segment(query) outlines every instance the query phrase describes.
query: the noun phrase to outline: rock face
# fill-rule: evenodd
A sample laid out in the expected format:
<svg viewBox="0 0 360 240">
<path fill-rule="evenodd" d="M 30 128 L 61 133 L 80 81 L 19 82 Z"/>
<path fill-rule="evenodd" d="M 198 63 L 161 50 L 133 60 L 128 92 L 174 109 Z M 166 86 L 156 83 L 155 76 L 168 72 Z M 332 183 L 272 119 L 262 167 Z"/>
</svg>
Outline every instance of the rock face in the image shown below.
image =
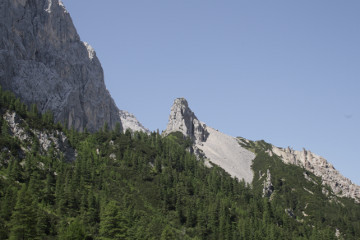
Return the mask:
<svg viewBox="0 0 360 240">
<path fill-rule="evenodd" d="M 71 147 L 67 138 L 64 133 L 57 130 L 55 131 L 40 131 L 36 129 L 30 129 L 26 130 L 25 127 L 27 124 L 14 112 L 7 111 L 3 116 L 3 118 L 8 124 L 11 135 L 18 138 L 24 145 L 28 145 L 21 150 L 26 152 L 31 150 L 31 147 L 35 137 L 39 143 L 40 149 L 40 154 L 47 154 L 52 146 L 55 152 L 58 156 L 63 155 L 65 161 L 71 162 L 75 160 L 75 150 Z"/>
<path fill-rule="evenodd" d="M 168 124 L 166 129 L 164 133 L 166 135 L 172 132 L 177 132 L 177 131 L 182 133 L 186 136 L 190 137 L 194 142 L 199 143 L 206 141 L 209 134 L 206 130 L 206 125 L 200 122 L 195 115 L 188 106 L 187 100 L 183 98 L 177 98 L 174 102 L 173 106 L 172 106 Z"/>
<path fill-rule="evenodd" d="M 280 148 L 273 146 L 271 152 L 268 154 L 275 154 L 279 156 L 285 163 L 297 165 L 302 167 L 308 170 L 313 173 L 317 176 L 322 178 L 323 185 L 329 185 L 334 193 L 342 197 L 347 197 L 355 199 L 358 203 L 360 200 L 360 187 L 354 184 L 347 178 L 342 175 L 324 158 L 304 149 L 301 151 L 297 151 L 290 148 Z"/>
<path fill-rule="evenodd" d="M 267 169 L 266 177 L 264 181 L 263 188 L 263 197 L 270 197 L 272 194 L 274 190 L 274 187 L 271 181 L 271 174 L 269 169 Z"/>
<path fill-rule="evenodd" d="M 210 127 L 199 121 L 189 107 L 187 101 L 183 98 L 179 98 L 174 101 L 171 111 L 167 128 L 163 134 L 166 135 L 172 132 L 180 132 L 191 139 L 192 139 L 195 152 L 201 152 L 203 156 L 208 160 L 207 165 L 211 166 L 210 162 L 214 164 L 218 165 L 231 175 L 239 179 L 243 179 L 248 183 L 252 183 L 253 173 L 251 167 L 252 161 L 255 157 L 255 154 L 241 147 L 237 139 L 220 132 Z"/>
<path fill-rule="evenodd" d="M 54 113 L 55 121 L 64 123 L 69 127 L 73 127 L 78 130 L 86 128 L 91 131 L 99 129 L 106 122 L 113 127 L 120 120 L 119 111 L 104 84 L 103 70 L 94 50 L 89 44 L 81 41 L 73 24 L 70 16 L 60 0 L 1 0 L 0 5 L 0 83 L 4 88 L 12 91 L 27 104 L 36 103 L 40 111 L 50 110 Z"/>
<path fill-rule="evenodd" d="M 124 133 L 127 129 L 130 129 L 132 131 L 141 131 L 146 133 L 150 133 L 150 131 L 146 128 L 138 121 L 134 115 L 126 111 L 120 109 L 119 114 L 122 124 L 123 129 Z"/>
</svg>

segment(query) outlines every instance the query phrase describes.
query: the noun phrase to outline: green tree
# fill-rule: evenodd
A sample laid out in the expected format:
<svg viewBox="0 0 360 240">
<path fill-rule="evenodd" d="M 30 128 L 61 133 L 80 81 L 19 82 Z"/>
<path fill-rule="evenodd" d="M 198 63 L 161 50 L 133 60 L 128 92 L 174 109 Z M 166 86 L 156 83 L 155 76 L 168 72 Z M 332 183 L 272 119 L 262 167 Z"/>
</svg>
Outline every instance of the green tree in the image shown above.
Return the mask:
<svg viewBox="0 0 360 240">
<path fill-rule="evenodd" d="M 127 221 L 121 211 L 119 207 L 115 201 L 110 201 L 106 206 L 103 213 L 101 215 L 100 228 L 100 232 L 101 239 L 107 240 L 108 239 L 126 239 L 128 227 Z"/>
<path fill-rule="evenodd" d="M 168 225 L 167 225 L 162 232 L 160 240 L 172 240 L 176 239 L 176 235 L 173 229 Z"/>
<path fill-rule="evenodd" d="M 18 240 L 19 239 L 32 239 L 37 236 L 36 229 L 36 224 L 37 218 L 36 209 L 34 206 L 34 202 L 33 197 L 27 189 L 25 184 L 21 189 L 18 194 L 16 205 L 11 218 L 11 224 L 10 239 Z"/>
<path fill-rule="evenodd" d="M 9 135 L 9 127 L 7 121 L 3 120 L 2 121 L 1 133 L 3 137 L 8 137 Z"/>
<path fill-rule="evenodd" d="M 115 125 L 114 133 L 117 137 L 118 136 L 121 134 L 121 126 L 119 122 L 118 121 Z"/>
<path fill-rule="evenodd" d="M 44 124 L 51 126 L 54 122 L 54 120 L 53 113 L 49 110 L 47 111 L 42 115 L 42 119 L 43 123 L 46 123 Z"/>
<path fill-rule="evenodd" d="M 33 119 L 37 119 L 39 115 L 39 112 L 36 104 L 31 104 L 29 114 L 28 112 L 29 117 Z"/>
<path fill-rule="evenodd" d="M 59 237 L 60 240 L 80 240 L 85 239 L 86 235 L 85 233 L 85 229 L 83 223 L 77 218 L 69 224 L 63 231 Z"/>
<path fill-rule="evenodd" d="M 103 126 L 103 131 L 106 133 L 110 132 L 109 131 L 109 126 L 107 122 L 105 122 Z"/>
</svg>

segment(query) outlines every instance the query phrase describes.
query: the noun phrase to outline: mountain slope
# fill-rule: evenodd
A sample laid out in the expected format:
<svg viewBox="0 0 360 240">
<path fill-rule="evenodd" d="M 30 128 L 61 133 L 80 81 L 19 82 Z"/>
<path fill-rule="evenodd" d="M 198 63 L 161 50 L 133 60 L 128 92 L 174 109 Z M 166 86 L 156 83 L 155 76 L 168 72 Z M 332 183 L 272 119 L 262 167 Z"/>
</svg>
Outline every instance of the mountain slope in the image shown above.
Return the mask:
<svg viewBox="0 0 360 240">
<path fill-rule="evenodd" d="M 266 152 L 272 146 L 263 142 L 249 142 L 243 147 L 255 152 L 256 156 L 253 162 L 254 176 L 253 187 L 232 177 L 218 166 L 206 167 L 202 160 L 189 153 L 188 149 L 192 142 L 175 132 L 163 137 L 156 133 L 146 134 L 141 132 L 123 133 L 117 127 L 113 132 L 106 128 L 94 133 L 66 130 L 59 125 L 53 125 L 51 114 L 39 115 L 34 107 L 29 109 L 11 94 L 0 90 L 0 239 L 185 239 L 227 239 L 231 240 L 264 239 L 336 239 L 336 233 L 343 239 L 358 239 L 360 235 L 360 205 L 346 198 L 338 198 L 331 193 L 329 197 L 322 193 L 321 179 L 310 172 L 306 171 L 307 177 L 313 181 L 305 180 L 304 169 L 292 164 L 286 164 L 276 155 L 271 156 Z M 275 189 L 269 197 L 263 197 L 263 183 L 269 179 Z M 75 161 L 64 161 L 65 150 L 75 151 Z"/>
<path fill-rule="evenodd" d="M 248 183 L 252 183 L 253 173 L 251 169 L 252 160 L 256 157 L 253 153 L 240 146 L 237 139 L 222 133 L 214 129 L 199 121 L 189 107 L 187 102 L 184 98 L 179 98 L 174 101 L 171 111 L 167 128 L 163 134 L 167 135 L 173 132 L 180 132 L 191 139 L 194 143 L 193 147 L 197 153 L 204 156 L 210 162 L 219 166 L 231 175 L 239 179 L 243 179 Z"/>
<path fill-rule="evenodd" d="M 81 41 L 69 14 L 60 0 L 36 0 L 32 1 L 16 0 L 2 0 L 0 6 L 0 83 L 4 89 L 11 90 L 27 104 L 36 103 L 39 109 L 43 113 L 50 109 L 54 114 L 55 121 L 63 123 L 68 127 L 73 127 L 78 130 L 85 130 L 94 131 L 100 128 L 106 123 L 113 128 L 117 122 L 121 122 L 118 109 L 105 86 L 103 70 L 94 50 L 89 44 Z"/>
<path fill-rule="evenodd" d="M 193 147 L 198 154 L 203 156 L 212 163 L 216 164 L 222 168 L 232 176 L 244 180 L 249 183 L 253 182 L 254 173 L 253 164 L 256 154 L 254 154 L 248 146 L 249 140 L 242 138 L 235 138 L 222 133 L 214 129 L 199 121 L 189 107 L 185 99 L 180 98 L 175 100 L 171 110 L 168 126 L 164 133 L 166 135 L 172 132 L 180 132 L 193 141 Z M 338 196 L 351 198 L 358 202 L 360 201 L 360 186 L 355 185 L 348 179 L 343 176 L 329 163 L 323 158 L 308 151 L 296 151 L 289 149 L 283 149 L 269 144 L 266 154 L 271 156 L 275 155 L 279 157 L 284 163 L 299 166 L 322 178 L 322 186 L 329 185 L 334 193 Z"/>
<path fill-rule="evenodd" d="M 339 196 L 352 198 L 359 202 L 360 202 L 360 186 L 353 183 L 347 178 L 343 176 L 340 172 L 335 169 L 334 166 L 325 159 L 324 158 L 304 149 L 302 151 L 298 151 L 288 148 L 284 149 L 273 146 L 272 145 L 272 149 L 268 152 L 270 155 L 275 154 L 280 157 L 285 163 L 297 165 L 302 167 L 313 173 L 317 176 L 322 178 L 322 185 L 329 185 L 334 192 Z"/>
</svg>

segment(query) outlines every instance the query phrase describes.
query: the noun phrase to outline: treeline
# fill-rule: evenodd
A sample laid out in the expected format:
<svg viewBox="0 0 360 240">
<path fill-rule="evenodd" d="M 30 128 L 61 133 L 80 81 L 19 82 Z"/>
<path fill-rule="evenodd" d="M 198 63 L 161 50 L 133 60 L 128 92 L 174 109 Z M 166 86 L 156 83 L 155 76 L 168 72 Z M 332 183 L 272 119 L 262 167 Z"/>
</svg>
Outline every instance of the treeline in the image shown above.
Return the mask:
<svg viewBox="0 0 360 240">
<path fill-rule="evenodd" d="M 163 137 L 157 133 L 120 132 L 119 125 L 114 131 L 105 126 L 102 130 L 92 133 L 63 129 L 77 153 L 75 162 L 67 163 L 55 153 L 56 149 L 52 148 L 45 154 L 40 154 L 39 147 L 34 140 L 31 151 L 13 152 L 4 143 L 14 141 L 17 149 L 21 149 L 22 141 L 14 138 L 7 129 L 6 135 L 1 128 L 0 179 L 0 239 L 195 239 L 327 239 L 335 239 L 335 228 L 316 220 L 314 225 L 303 223 L 291 217 L 281 205 L 261 196 L 261 188 L 248 186 L 245 182 L 232 178 L 225 172 L 216 166 L 211 168 L 205 167 L 203 161 L 189 153 L 190 142 L 178 133 Z M 1 111 L 24 109 L 18 114 L 25 119 L 29 127 L 41 129 L 50 129 L 62 128 L 52 124 L 39 114 L 31 118 L 32 110 L 26 109 L 23 104 L 15 104 L 17 98 L 9 97 L 9 93 L 1 91 Z M 347 233 L 346 239 L 357 239 L 359 235 L 358 229 L 354 228 L 352 232 Z"/>
</svg>

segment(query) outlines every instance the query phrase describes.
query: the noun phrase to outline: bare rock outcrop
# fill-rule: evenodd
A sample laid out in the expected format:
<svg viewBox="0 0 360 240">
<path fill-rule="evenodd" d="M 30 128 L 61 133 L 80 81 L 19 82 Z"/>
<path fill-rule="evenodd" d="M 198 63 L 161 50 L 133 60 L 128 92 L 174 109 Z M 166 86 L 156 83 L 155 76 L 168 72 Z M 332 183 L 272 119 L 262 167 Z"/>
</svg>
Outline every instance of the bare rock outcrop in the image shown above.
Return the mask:
<svg viewBox="0 0 360 240">
<path fill-rule="evenodd" d="M 127 129 L 130 129 L 132 131 L 139 131 L 144 132 L 149 134 L 151 132 L 141 124 L 134 115 L 126 111 L 122 110 L 120 110 L 119 113 L 124 133 Z"/>
<path fill-rule="evenodd" d="M 3 118 L 8 124 L 11 135 L 19 139 L 23 146 L 22 148 L 25 152 L 30 151 L 32 145 L 35 138 L 38 142 L 40 147 L 40 154 L 47 154 L 52 147 L 54 152 L 58 157 L 63 156 L 65 161 L 71 162 L 75 160 L 75 151 L 70 145 L 68 140 L 66 136 L 63 132 L 57 130 L 51 131 L 47 130 L 45 131 L 41 131 L 37 129 L 25 128 L 26 124 L 22 118 L 14 112 L 8 111 L 3 115 Z"/>
<path fill-rule="evenodd" d="M 171 108 L 171 111 L 168 124 L 164 134 L 165 135 L 169 134 L 173 132 L 180 132 L 184 134 L 184 136 L 190 137 L 190 139 L 197 143 L 200 143 L 206 141 L 208 134 L 205 124 L 200 122 L 190 108 L 189 108 L 187 100 L 183 98 L 176 98 L 173 105 Z"/>
<path fill-rule="evenodd" d="M 271 174 L 269 169 L 267 169 L 266 178 L 264 179 L 263 188 L 263 197 L 270 197 L 272 194 L 274 190 L 274 187 L 271 181 Z"/>
<path fill-rule="evenodd" d="M 335 167 L 324 158 L 304 149 L 301 151 L 297 151 L 290 148 L 289 147 L 284 149 L 273 146 L 270 154 L 275 154 L 279 156 L 285 163 L 292 164 L 300 166 L 313 173 L 317 176 L 322 178 L 322 185 L 329 185 L 334 193 L 342 197 L 346 197 L 355 199 L 355 201 L 360 202 L 360 186 L 353 183 L 347 178 L 342 175 L 339 171 L 334 168 Z"/>
<path fill-rule="evenodd" d="M 101 128 L 106 121 L 112 128 L 120 120 L 119 111 L 105 86 L 103 70 L 94 50 L 89 44 L 81 41 L 69 14 L 60 0 L 1 0 L 0 5 L 0 83 L 4 89 L 11 90 L 27 104 L 36 103 L 41 113 L 51 109 L 57 122 L 61 122 L 80 131 L 86 128 L 91 131 Z"/>
<path fill-rule="evenodd" d="M 180 132 L 191 139 L 193 142 L 193 146 L 195 153 L 198 153 L 206 159 L 207 166 L 213 166 L 210 164 L 215 164 L 219 166 L 232 176 L 240 179 L 244 179 L 247 183 L 251 183 L 253 178 L 253 173 L 251 167 L 252 161 L 255 157 L 255 154 L 240 146 L 239 142 L 236 138 L 232 137 L 210 127 L 198 120 L 194 113 L 190 109 L 187 102 L 184 98 L 179 98 L 174 101 L 171 111 L 167 128 L 163 134 L 164 136 L 173 132 Z"/>
</svg>

